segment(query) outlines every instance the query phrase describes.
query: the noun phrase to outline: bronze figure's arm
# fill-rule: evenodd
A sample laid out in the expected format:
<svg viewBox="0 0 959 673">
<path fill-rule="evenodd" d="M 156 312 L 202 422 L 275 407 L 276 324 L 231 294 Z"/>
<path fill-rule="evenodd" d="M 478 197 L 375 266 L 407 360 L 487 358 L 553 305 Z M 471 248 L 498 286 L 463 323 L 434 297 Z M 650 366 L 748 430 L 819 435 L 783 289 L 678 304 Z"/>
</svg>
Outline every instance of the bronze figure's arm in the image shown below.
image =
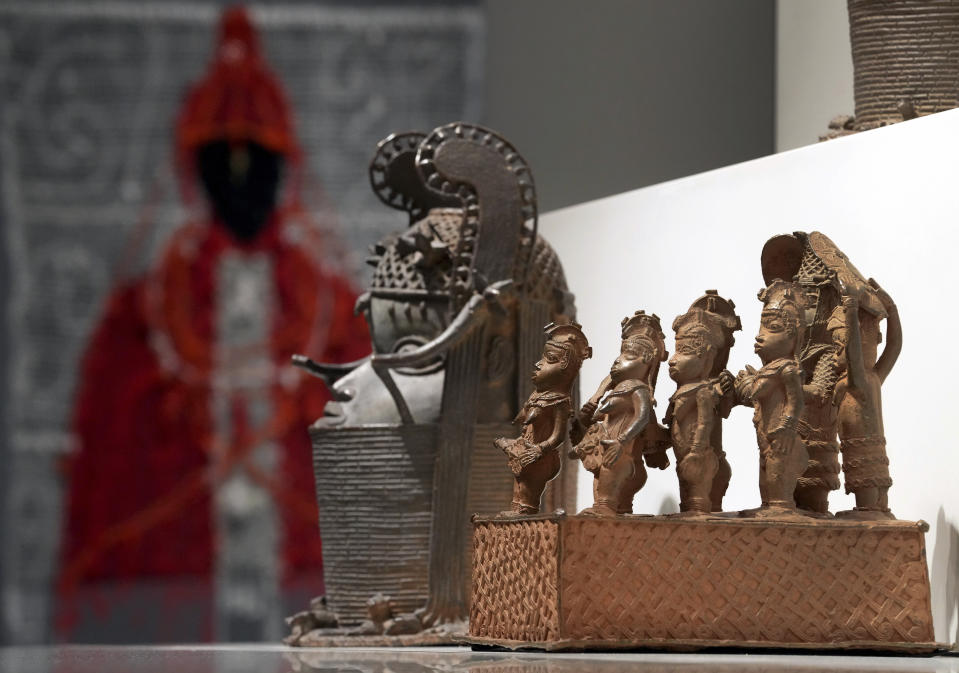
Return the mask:
<svg viewBox="0 0 959 673">
<path fill-rule="evenodd" d="M 650 393 L 648 387 L 642 386 L 631 393 L 635 412 L 632 422 L 627 427 L 620 437 L 616 438 L 619 443 L 624 444 L 631 441 L 639 435 L 648 423 L 651 417 L 652 406 Z"/>
<path fill-rule="evenodd" d="M 599 401 L 611 385 L 611 377 L 607 374 L 594 394 L 583 405 L 580 412 L 580 420 L 586 426 L 591 425 L 593 421 L 592 417 L 598 407 Z"/>
<path fill-rule="evenodd" d="M 543 454 L 548 451 L 557 449 L 564 441 L 566 434 L 566 428 L 570 406 L 569 402 L 564 401 L 553 408 L 553 427 L 550 436 L 538 445 Z"/>
<path fill-rule="evenodd" d="M 865 390 L 865 367 L 863 359 L 861 334 L 859 316 L 859 303 L 855 297 L 845 297 L 842 301 L 845 312 L 847 328 L 847 338 L 846 351 L 848 379 L 850 386 L 858 390 Z"/>
<path fill-rule="evenodd" d="M 613 439 L 602 440 L 601 444 L 606 448 L 603 457 L 603 464 L 608 467 L 612 465 L 618 460 L 622 453 L 623 446 L 637 437 L 647 424 L 651 417 L 651 397 L 648 389 L 644 386 L 637 389 L 630 394 L 633 404 L 634 413 L 631 421 L 621 435 Z"/>
<path fill-rule="evenodd" d="M 511 422 L 514 425 L 521 426 L 521 427 L 526 425 L 527 414 L 528 410 L 528 400 L 519 410 L 516 415 Z"/>
<path fill-rule="evenodd" d="M 710 444 L 710 440 L 716 418 L 715 413 L 716 402 L 713 391 L 712 386 L 705 386 L 696 393 L 697 403 L 697 421 L 692 444 L 692 451 L 705 450 Z"/>
<path fill-rule="evenodd" d="M 723 418 L 728 418 L 733 407 L 737 405 L 737 395 L 735 389 L 735 378 L 729 370 L 723 370 L 716 379 L 719 390 L 719 398 L 716 402 L 716 412 Z"/>
<path fill-rule="evenodd" d="M 882 384 L 891 371 L 899 356 L 902 348 L 902 333 L 900 319 L 896 305 L 888 294 L 874 279 L 870 278 L 869 283 L 877 292 L 879 298 L 888 314 L 887 321 L 887 343 L 877 362 L 875 370 Z"/>
<path fill-rule="evenodd" d="M 804 404 L 802 378 L 800 369 L 797 364 L 789 364 L 784 367 L 781 373 L 785 396 L 785 401 L 782 409 L 783 413 L 780 423 L 770 434 L 777 435 L 783 432 L 793 432 L 797 431 L 799 419 L 802 413 Z"/>
<path fill-rule="evenodd" d="M 584 403 L 579 411 L 575 414 L 570 430 L 570 438 L 574 446 L 579 444 L 585 435 L 586 430 L 594 424 L 594 415 L 597 409 L 599 400 L 606 391 L 610 384 L 611 380 L 608 374 L 603 380 L 598 389 L 588 401 Z"/>
<path fill-rule="evenodd" d="M 755 379 L 756 371 L 753 367 L 747 364 L 745 370 L 740 370 L 735 378 L 733 387 L 734 395 L 734 402 L 733 406 L 741 405 L 748 406 L 752 406 L 752 386 Z"/>
</svg>

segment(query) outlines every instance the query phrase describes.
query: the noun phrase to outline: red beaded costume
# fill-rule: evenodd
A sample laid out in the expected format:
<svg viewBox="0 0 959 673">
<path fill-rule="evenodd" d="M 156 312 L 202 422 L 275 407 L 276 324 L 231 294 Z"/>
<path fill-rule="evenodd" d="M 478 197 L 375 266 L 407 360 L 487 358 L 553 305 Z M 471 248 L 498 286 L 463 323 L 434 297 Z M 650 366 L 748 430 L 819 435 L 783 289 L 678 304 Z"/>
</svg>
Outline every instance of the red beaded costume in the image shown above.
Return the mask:
<svg viewBox="0 0 959 673">
<path fill-rule="evenodd" d="M 322 593 L 321 552 L 307 426 L 321 414 L 328 395 L 321 381 L 300 375 L 288 364 L 293 353 L 321 353 L 325 361 L 349 361 L 369 352 L 365 322 L 352 314 L 355 296 L 348 280 L 325 269 L 319 258 L 324 243 L 300 206 L 298 176 L 301 160 L 284 91 L 262 59 L 256 32 L 243 9 L 230 9 L 223 16 L 218 47 L 208 73 L 188 94 L 176 128 L 177 171 L 187 204 L 200 202 L 197 151 L 209 142 L 252 143 L 281 157 L 287 169 L 286 192 L 253 236 L 238 237 L 214 215 L 176 229 L 153 268 L 145 276 L 122 282 L 111 294 L 82 361 L 72 427 L 78 444 L 70 463 L 59 589 L 58 630 L 67 639 L 90 613 L 106 620 L 125 587 L 175 578 L 198 578 L 200 591 L 189 599 L 216 605 L 217 572 L 227 578 L 238 559 L 222 559 L 225 531 L 218 529 L 219 510 L 241 517 L 244 506 L 266 508 L 277 521 L 274 558 L 280 595 L 296 585 L 307 596 Z M 225 295 L 242 311 L 239 330 L 250 320 L 263 322 L 251 338 L 230 344 L 224 336 Z M 219 607 L 211 608 L 196 639 L 230 638 L 215 626 Z M 160 610 L 170 601 L 169 617 L 176 618 L 176 596 L 165 595 Z M 142 633 L 144 641 L 164 635 Z"/>
</svg>

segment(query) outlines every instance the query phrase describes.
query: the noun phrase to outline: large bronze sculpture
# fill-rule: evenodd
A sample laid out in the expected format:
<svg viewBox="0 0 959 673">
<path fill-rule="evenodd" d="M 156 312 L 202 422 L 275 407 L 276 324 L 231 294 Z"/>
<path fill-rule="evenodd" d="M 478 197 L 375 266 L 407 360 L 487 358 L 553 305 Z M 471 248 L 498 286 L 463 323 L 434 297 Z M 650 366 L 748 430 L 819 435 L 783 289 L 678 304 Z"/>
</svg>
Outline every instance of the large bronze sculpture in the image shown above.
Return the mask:
<svg viewBox="0 0 959 673">
<path fill-rule="evenodd" d="M 373 248 L 374 281 L 358 303 L 371 329 L 374 354 L 350 365 L 323 365 L 299 357 L 299 363 L 331 384 L 335 398 L 311 429 L 322 532 L 327 598 L 342 623 L 355 624 L 365 619 L 367 598 L 378 592 L 390 595 L 392 606 L 400 613 L 416 612 L 424 627 L 458 622 L 468 616 L 469 513 L 491 506 L 509 508 L 514 482 L 492 440 L 516 434 L 510 423 L 533 388 L 528 376 L 544 347 L 543 324 L 572 322 L 576 313 L 557 256 L 536 232 L 536 197 L 531 171 L 514 147 L 492 130 L 456 122 L 430 132 L 393 135 L 381 142 L 370 168 L 372 187 L 385 204 L 410 214 L 408 230 L 385 238 Z M 546 495 L 546 508 L 575 507 L 574 474 L 553 481 Z"/>
</svg>

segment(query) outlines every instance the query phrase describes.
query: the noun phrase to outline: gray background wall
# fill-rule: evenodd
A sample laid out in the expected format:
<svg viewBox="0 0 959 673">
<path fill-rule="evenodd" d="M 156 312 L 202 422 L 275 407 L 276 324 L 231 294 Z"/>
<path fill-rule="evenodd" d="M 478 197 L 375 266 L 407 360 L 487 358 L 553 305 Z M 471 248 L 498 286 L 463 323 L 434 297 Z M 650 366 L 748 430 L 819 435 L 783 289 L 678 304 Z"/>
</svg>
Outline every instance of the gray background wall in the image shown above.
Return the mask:
<svg viewBox="0 0 959 673">
<path fill-rule="evenodd" d="M 488 0 L 487 9 L 486 124 L 504 133 L 532 164 L 542 211 L 553 209 L 773 153 L 774 147 L 775 4 L 766 0 L 592 0 Z"/>
<path fill-rule="evenodd" d="M 829 120 L 841 114 L 851 115 L 854 111 L 853 70 L 846 0 L 776 0 L 776 151 L 784 151 L 817 142 L 818 137 L 826 132 Z"/>
</svg>

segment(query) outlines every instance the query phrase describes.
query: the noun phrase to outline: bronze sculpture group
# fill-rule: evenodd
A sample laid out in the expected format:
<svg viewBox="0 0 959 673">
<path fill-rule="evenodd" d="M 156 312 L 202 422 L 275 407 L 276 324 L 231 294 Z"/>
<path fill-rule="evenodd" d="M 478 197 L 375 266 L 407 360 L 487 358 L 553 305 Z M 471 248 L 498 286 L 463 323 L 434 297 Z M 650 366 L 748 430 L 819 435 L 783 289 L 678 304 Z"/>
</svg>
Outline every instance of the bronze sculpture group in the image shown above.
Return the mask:
<svg viewBox="0 0 959 673">
<path fill-rule="evenodd" d="M 727 370 L 735 332 L 742 328 L 734 303 L 710 289 L 673 321 L 674 354 L 669 358 L 660 319 L 642 310 L 622 321 L 620 353 L 594 394 L 562 429 L 555 424 L 569 406 L 551 420 L 548 446 L 568 449 L 593 476 L 593 503 L 576 515 L 537 508 L 543 484 L 514 469 L 517 493 L 524 493 L 523 506 L 506 513 L 474 516 L 473 589 L 468 641 L 475 647 L 554 650 L 757 648 L 868 649 L 920 654 L 936 651 L 924 536 L 926 523 L 895 520 L 888 505 L 890 478 L 882 421 L 881 387 L 901 351 L 901 330 L 895 304 L 875 280 L 865 278 L 824 234 L 799 232 L 770 239 L 762 250 L 761 314 L 753 348 L 762 364 Z M 646 483 L 648 467 L 667 468 L 672 448 L 679 491 L 679 513 L 631 516 L 634 496 Z M 741 511 L 722 511 L 734 463 L 758 465 L 759 506 Z M 757 448 L 726 459 L 722 433 L 724 421 L 736 405 L 752 408 Z M 661 425 L 653 414 L 658 367 L 666 361 L 675 387 Z M 830 514 L 828 495 L 841 484 L 855 497 L 855 508 Z M 570 400 L 571 382 L 549 391 L 558 399 Z M 514 452 L 520 441 L 499 440 L 496 445 Z M 878 353 L 883 320 L 886 346 Z"/>
<path fill-rule="evenodd" d="M 647 480 L 645 465 L 665 469 L 669 464 L 666 448 L 674 449 L 682 516 L 718 514 L 732 472 L 722 447 L 721 423 L 735 405 L 751 406 L 759 451 L 760 508 L 738 512 L 739 516 L 779 519 L 828 517 L 828 492 L 839 487 L 840 455 L 847 493 L 855 494 L 856 508 L 837 513 L 835 517 L 864 520 L 894 519 L 888 505 L 889 474 L 882 423 L 881 388 L 901 349 L 901 329 L 895 304 L 873 278 L 867 281 L 825 235 L 800 233 L 772 238 L 763 249 L 763 270 L 767 285 L 757 294 L 764 307 L 754 349 L 763 365 L 758 369 L 748 365 L 735 376 L 725 369 L 734 332 L 742 328 L 733 303 L 710 290 L 674 321 L 675 353 L 668 361 L 669 375 L 677 383 L 661 427 L 652 414 L 658 365 L 668 357 L 659 318 L 641 311 L 623 320 L 621 351 L 603 382 L 574 418 L 560 429 L 560 416 L 569 414 L 566 405 L 556 412 L 549 430 L 550 449 L 572 442 L 569 454 L 593 474 L 594 503 L 581 514 L 613 516 L 632 513 L 633 498 Z M 558 459 L 550 457 L 550 470 L 517 470 L 526 439 L 496 441 L 509 456 L 521 502 L 516 501 L 509 515 L 538 513 L 545 475 L 555 476 L 559 470 Z M 565 388 L 549 392 L 567 405 L 574 379 L 565 378 Z M 888 345 L 877 358 L 882 319 L 887 320 Z M 526 406 L 539 404 L 537 391 Z M 586 343 L 578 325 L 571 329 Z"/>
<path fill-rule="evenodd" d="M 575 507 L 575 472 L 568 464 L 578 459 L 593 476 L 593 501 L 582 514 L 626 522 L 650 468 L 668 469 L 672 447 L 679 490 L 679 517 L 739 516 L 815 523 L 829 517 L 828 496 L 844 474 L 846 490 L 856 496 L 856 509 L 834 516 L 869 520 L 893 518 L 888 507 L 889 478 L 879 392 L 900 351 L 901 335 L 895 304 L 873 280 L 866 281 L 829 239 L 818 232 L 773 237 L 762 250 L 762 317 L 754 348 L 763 366 L 732 373 L 726 367 L 740 321 L 733 302 L 709 289 L 672 322 L 675 346 L 671 357 L 659 316 L 640 310 L 622 320 L 620 352 L 591 397 L 580 407 L 577 386 L 581 366 L 592 354 L 556 254 L 537 233 L 535 186 L 528 165 L 506 140 L 488 129 L 456 122 L 425 133 L 394 134 L 380 142 L 370 168 L 371 185 L 384 204 L 408 214 L 408 228 L 372 246 L 373 281 L 356 305 L 370 327 L 373 355 L 346 365 L 320 364 L 298 355 L 294 362 L 329 383 L 334 399 L 310 429 L 323 539 L 327 597 L 291 620 L 290 645 L 346 645 L 439 644 L 462 627 L 470 609 L 470 513 L 503 510 L 494 519 L 522 529 L 534 514 Z M 733 472 L 723 446 L 723 422 L 737 404 L 753 407 L 758 449 L 760 508 L 723 514 L 723 500 Z M 654 414 L 656 383 L 663 362 L 676 385 L 661 424 Z M 888 344 L 877 358 L 881 321 L 886 319 Z"/>
<path fill-rule="evenodd" d="M 727 370 L 734 333 L 742 328 L 733 303 L 710 289 L 673 321 L 674 353 L 669 359 L 659 318 L 641 310 L 622 321 L 621 351 L 598 389 L 567 425 L 567 436 L 550 435 L 550 447 L 571 444 L 570 452 L 593 476 L 593 503 L 577 515 L 531 508 L 543 486 L 514 470 L 517 491 L 526 493 L 523 510 L 474 517 L 474 578 L 468 642 L 475 647 L 554 650 L 685 649 L 728 648 L 866 649 L 922 654 L 936 651 L 924 536 L 926 523 L 895 520 L 888 506 L 889 474 L 879 393 L 901 349 L 901 330 L 895 304 L 874 279 L 866 280 L 824 234 L 799 232 L 768 241 L 761 256 L 765 286 L 757 293 L 762 306 L 754 350 L 762 365 Z M 742 511 L 722 511 L 733 465 L 749 454 L 727 459 L 722 440 L 722 423 L 735 405 L 753 408 L 760 506 Z M 668 467 L 667 448 L 673 449 L 680 496 L 679 513 L 631 516 L 634 495 L 647 481 L 647 467 Z M 661 425 L 653 415 L 656 369 L 665 360 L 675 387 Z M 841 484 L 855 496 L 855 508 L 831 515 L 827 495 Z M 887 344 L 878 354 L 883 319 Z M 566 399 L 569 388 L 552 392 Z"/>
</svg>

